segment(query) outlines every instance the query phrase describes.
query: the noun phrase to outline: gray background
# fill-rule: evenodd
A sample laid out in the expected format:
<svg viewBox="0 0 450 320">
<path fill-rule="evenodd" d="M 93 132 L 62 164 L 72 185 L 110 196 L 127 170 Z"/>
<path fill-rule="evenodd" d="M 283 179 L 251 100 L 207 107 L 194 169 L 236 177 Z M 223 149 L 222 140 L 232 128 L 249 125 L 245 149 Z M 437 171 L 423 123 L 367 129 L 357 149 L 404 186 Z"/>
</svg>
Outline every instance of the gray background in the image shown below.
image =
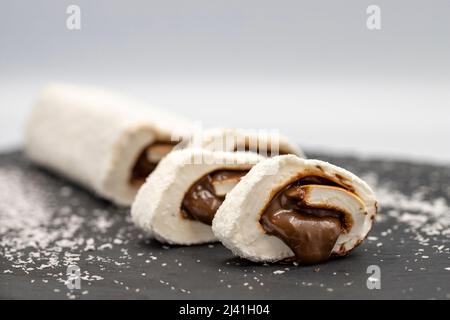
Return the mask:
<svg viewBox="0 0 450 320">
<path fill-rule="evenodd" d="M 0 0 L 0 148 L 9 149 L 20 145 L 24 120 L 39 89 L 49 80 L 96 85 L 121 91 L 208 125 L 225 125 L 255 128 L 278 128 L 306 147 L 334 152 L 347 152 L 373 156 L 384 156 L 449 163 L 450 159 L 449 137 L 450 133 L 450 1 L 260 1 L 211 0 L 123 1 Z M 82 15 L 82 30 L 72 32 L 66 28 L 66 9 L 69 4 L 79 4 Z M 379 32 L 366 29 L 366 7 L 374 3 L 381 7 L 382 28 Z"/>
</svg>

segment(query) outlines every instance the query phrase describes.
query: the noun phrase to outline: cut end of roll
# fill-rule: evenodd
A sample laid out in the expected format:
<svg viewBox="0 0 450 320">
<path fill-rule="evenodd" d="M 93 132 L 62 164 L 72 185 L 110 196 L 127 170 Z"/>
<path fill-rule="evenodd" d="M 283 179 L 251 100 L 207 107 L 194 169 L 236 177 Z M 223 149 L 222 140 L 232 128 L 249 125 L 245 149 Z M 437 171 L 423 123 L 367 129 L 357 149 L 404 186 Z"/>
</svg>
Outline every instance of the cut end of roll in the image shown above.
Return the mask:
<svg viewBox="0 0 450 320">
<path fill-rule="evenodd" d="M 376 202 L 372 191 L 365 182 L 346 170 L 318 160 L 305 160 L 291 155 L 287 155 L 265 160 L 256 165 L 229 194 L 217 213 L 213 222 L 213 229 L 218 238 L 229 248 L 239 256 L 255 261 L 267 261 L 294 260 L 303 264 L 321 263 L 333 257 L 346 255 L 362 242 L 371 228 L 376 211 Z"/>
<path fill-rule="evenodd" d="M 163 159 L 152 173 L 139 191 L 131 210 L 132 217 L 136 225 L 161 242 L 183 245 L 190 245 L 217 241 L 212 231 L 211 226 L 215 214 L 225 198 L 227 189 L 232 187 L 256 163 L 264 159 L 256 154 L 248 153 L 218 152 L 196 149 L 187 149 L 172 152 Z M 198 164 L 192 159 L 201 158 L 202 162 Z"/>
</svg>

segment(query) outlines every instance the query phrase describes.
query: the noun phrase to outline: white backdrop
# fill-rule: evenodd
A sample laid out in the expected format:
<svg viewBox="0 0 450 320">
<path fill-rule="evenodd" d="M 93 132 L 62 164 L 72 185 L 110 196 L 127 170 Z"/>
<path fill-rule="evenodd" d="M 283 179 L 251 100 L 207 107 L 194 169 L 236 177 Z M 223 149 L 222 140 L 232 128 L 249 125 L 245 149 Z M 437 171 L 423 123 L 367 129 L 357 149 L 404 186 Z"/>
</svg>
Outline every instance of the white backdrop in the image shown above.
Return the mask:
<svg viewBox="0 0 450 320">
<path fill-rule="evenodd" d="M 101 86 L 132 95 L 210 126 L 224 125 L 271 129 L 278 128 L 307 148 L 364 155 L 402 158 L 449 163 L 450 159 L 450 40 L 449 1 L 345 1 L 209 1 L 203 0 L 181 1 L 105 1 L 3 0 L 0 12 L 0 149 L 9 149 L 21 146 L 23 122 L 38 91 L 48 80 Z M 380 5 L 382 15 L 382 28 L 378 31 L 367 31 L 365 10 L 370 3 Z M 82 29 L 77 31 L 66 30 L 66 6 L 76 3 L 81 7 Z"/>
</svg>

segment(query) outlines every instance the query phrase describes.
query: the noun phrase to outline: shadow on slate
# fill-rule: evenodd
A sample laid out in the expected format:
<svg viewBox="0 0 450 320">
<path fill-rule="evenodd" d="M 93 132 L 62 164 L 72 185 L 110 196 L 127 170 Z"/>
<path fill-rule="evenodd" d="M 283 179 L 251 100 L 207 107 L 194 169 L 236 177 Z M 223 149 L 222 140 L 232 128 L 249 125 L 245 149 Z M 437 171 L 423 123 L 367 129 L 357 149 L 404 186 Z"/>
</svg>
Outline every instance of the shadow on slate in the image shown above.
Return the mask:
<svg viewBox="0 0 450 320">
<path fill-rule="evenodd" d="M 297 267 L 290 264 L 256 264 L 235 257 L 226 249 L 218 244 L 187 247 L 162 245 L 155 241 L 147 240 L 130 222 L 128 209 L 118 208 L 63 179 L 33 165 L 19 152 L 0 155 L 0 170 L 19 169 L 49 195 L 56 220 L 61 211 L 65 221 L 70 221 L 68 215 L 78 215 L 82 221 L 75 235 L 82 242 L 70 248 L 64 248 L 57 255 L 57 264 L 38 271 L 39 257 L 24 266 L 28 269 L 16 267 L 17 257 L 25 258 L 38 249 L 26 248 L 11 255 L 11 248 L 0 248 L 0 298 L 63 299 L 69 298 L 80 299 L 363 299 L 450 298 L 450 260 L 449 252 L 433 252 L 433 244 L 449 247 L 449 239 L 441 236 L 434 237 L 425 249 L 430 259 L 417 259 L 418 244 L 404 226 L 389 218 L 376 223 L 370 235 L 379 241 L 366 241 L 348 257 L 334 260 L 318 266 Z M 376 173 L 380 184 L 388 183 L 394 188 L 405 194 L 411 194 L 421 186 L 430 186 L 426 199 L 443 198 L 450 204 L 447 186 L 450 179 L 449 167 L 344 157 L 315 153 L 308 156 L 331 162 L 359 174 Z M 87 279 L 81 281 L 81 289 L 69 290 L 61 279 L 67 278 L 64 257 L 71 253 L 80 259 L 69 264 L 76 264 Z M 371 265 L 379 266 L 381 271 L 381 290 L 369 290 L 367 286 L 367 268 Z M 99 216 L 110 223 L 104 232 L 99 232 L 98 225 L 92 224 L 91 219 Z M 382 232 L 390 228 L 395 223 L 399 227 L 386 237 L 381 236 Z M 85 243 L 89 239 L 95 240 L 95 249 L 88 250 Z M 70 197 L 61 195 L 61 190 L 68 187 L 72 190 Z M 69 214 L 59 208 L 74 207 Z M 0 233 L 0 239 L 8 235 Z"/>
</svg>

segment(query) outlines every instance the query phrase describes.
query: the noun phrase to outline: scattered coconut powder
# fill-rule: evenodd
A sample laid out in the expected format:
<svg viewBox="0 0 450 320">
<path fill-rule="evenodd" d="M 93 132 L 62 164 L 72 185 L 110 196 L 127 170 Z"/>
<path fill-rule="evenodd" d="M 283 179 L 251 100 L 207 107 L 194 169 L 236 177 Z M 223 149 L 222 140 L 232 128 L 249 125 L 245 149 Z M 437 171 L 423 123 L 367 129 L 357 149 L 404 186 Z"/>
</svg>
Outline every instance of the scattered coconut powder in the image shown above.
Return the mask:
<svg viewBox="0 0 450 320">
<path fill-rule="evenodd" d="M 285 273 L 285 271 L 281 270 L 272 271 L 274 272 L 272 273 L 277 275 Z"/>
<path fill-rule="evenodd" d="M 77 234 L 87 223 L 94 224 L 93 229 L 97 232 L 106 232 L 105 226 L 111 226 L 113 222 L 107 221 L 108 216 L 105 214 L 90 221 L 78 215 L 73 214 L 71 206 L 57 208 L 52 202 L 54 195 L 48 194 L 42 189 L 39 175 L 30 175 L 13 166 L 0 167 L 0 255 L 10 262 L 13 268 L 28 274 L 34 270 L 49 270 L 48 275 L 63 283 L 67 280 L 67 276 L 61 272 L 60 266 L 76 265 L 80 259 L 80 252 L 95 250 L 95 240 L 91 238 L 84 239 Z M 90 274 L 86 271 L 82 271 L 81 280 L 94 281 L 103 280 L 101 276 Z M 62 187 L 60 195 L 66 197 L 71 196 L 70 187 Z M 106 243 L 101 246 L 112 248 L 111 244 Z"/>
<path fill-rule="evenodd" d="M 38 245 L 45 237 L 37 233 L 32 233 L 34 228 L 38 228 L 42 225 L 48 223 L 52 215 L 52 210 L 50 210 L 45 200 L 45 195 L 34 181 L 27 179 L 23 172 L 15 168 L 9 168 L 0 168 L 0 232 L 3 236 L 0 245 L 13 245 L 19 250 L 28 246 L 29 242 L 27 239 L 29 234 L 29 239 L 36 241 Z M 3 235 L 12 230 L 22 230 L 27 231 L 27 235 L 19 238 L 9 238 Z"/>
<path fill-rule="evenodd" d="M 380 221 L 386 218 L 384 215 L 397 219 L 401 223 L 405 224 L 412 230 L 417 233 L 418 237 L 425 239 L 430 236 L 436 236 L 438 235 L 450 238 L 450 207 L 445 198 L 438 198 L 431 200 L 426 200 L 423 190 L 418 191 L 410 196 L 404 194 L 397 190 L 393 189 L 388 185 L 380 185 L 376 174 L 372 173 L 363 177 L 373 187 L 383 213 L 379 214 Z"/>
</svg>

